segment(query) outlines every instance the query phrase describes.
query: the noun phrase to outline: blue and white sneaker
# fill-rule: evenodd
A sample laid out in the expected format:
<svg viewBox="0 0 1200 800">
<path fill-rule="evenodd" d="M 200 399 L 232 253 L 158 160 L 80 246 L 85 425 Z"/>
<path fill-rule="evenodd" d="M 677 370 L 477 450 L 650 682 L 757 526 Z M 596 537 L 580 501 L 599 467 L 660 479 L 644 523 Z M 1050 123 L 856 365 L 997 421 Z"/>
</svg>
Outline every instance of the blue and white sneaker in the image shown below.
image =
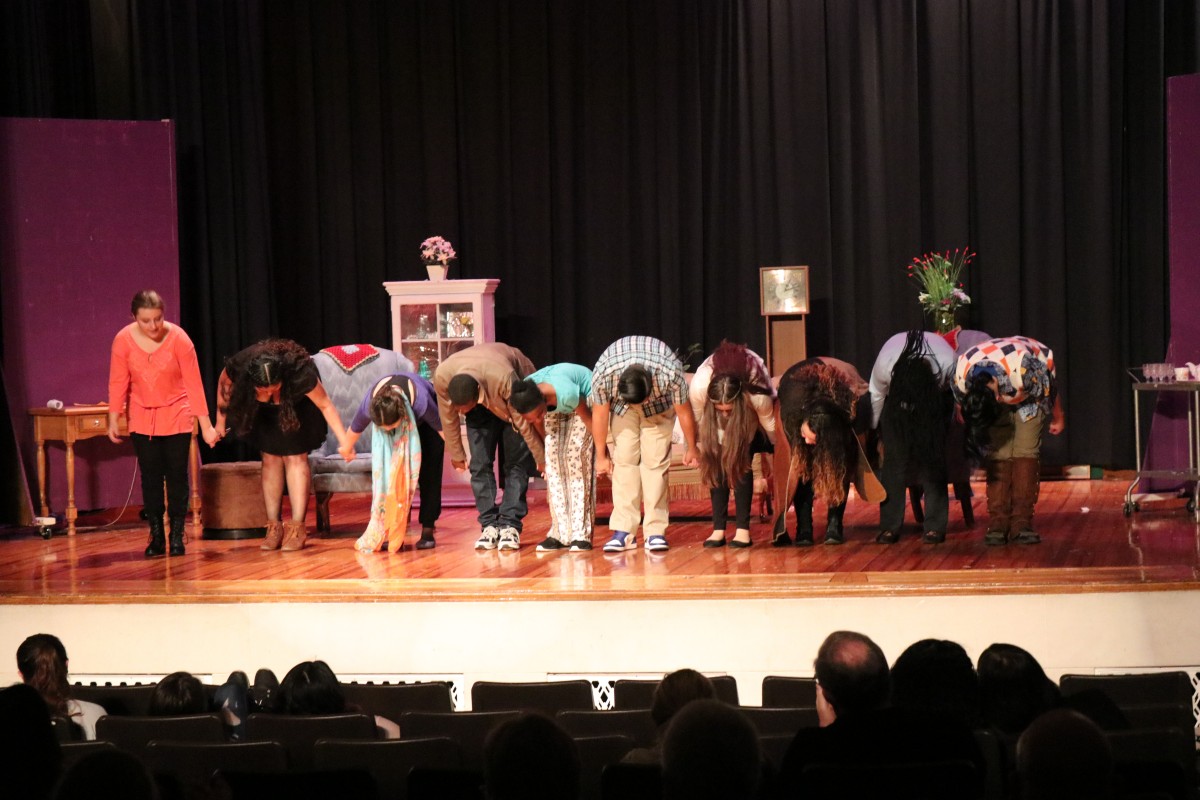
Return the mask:
<svg viewBox="0 0 1200 800">
<path fill-rule="evenodd" d="M 622 531 L 614 531 L 612 537 L 604 546 L 604 552 L 620 552 L 636 548 L 636 534 Z"/>
<path fill-rule="evenodd" d="M 669 545 L 664 535 L 650 535 L 645 541 L 645 550 L 652 552 L 661 552 L 669 550 Z"/>
<path fill-rule="evenodd" d="M 502 551 L 514 551 L 519 550 L 520 542 L 520 533 L 516 528 L 509 526 L 499 529 L 498 545 L 498 549 Z"/>
</svg>

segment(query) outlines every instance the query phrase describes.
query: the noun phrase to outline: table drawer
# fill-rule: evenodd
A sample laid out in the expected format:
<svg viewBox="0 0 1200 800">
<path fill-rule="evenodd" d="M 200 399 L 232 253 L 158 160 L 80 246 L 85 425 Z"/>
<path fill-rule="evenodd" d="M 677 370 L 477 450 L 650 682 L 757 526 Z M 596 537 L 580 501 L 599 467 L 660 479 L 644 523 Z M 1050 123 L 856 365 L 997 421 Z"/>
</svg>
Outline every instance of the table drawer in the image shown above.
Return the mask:
<svg viewBox="0 0 1200 800">
<path fill-rule="evenodd" d="M 82 434 L 94 434 L 98 431 L 107 431 L 107 415 L 86 415 L 76 417 L 75 422 L 76 430 Z"/>
</svg>

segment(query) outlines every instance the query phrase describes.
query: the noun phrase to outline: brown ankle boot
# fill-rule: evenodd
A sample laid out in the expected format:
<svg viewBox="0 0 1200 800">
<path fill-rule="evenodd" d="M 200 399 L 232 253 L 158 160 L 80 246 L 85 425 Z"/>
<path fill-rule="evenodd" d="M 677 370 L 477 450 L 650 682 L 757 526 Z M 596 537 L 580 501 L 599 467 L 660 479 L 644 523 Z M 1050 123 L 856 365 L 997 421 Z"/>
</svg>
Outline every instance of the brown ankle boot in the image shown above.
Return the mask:
<svg viewBox="0 0 1200 800">
<path fill-rule="evenodd" d="M 306 524 L 302 521 L 289 520 L 283 524 L 284 530 L 284 535 L 281 550 L 286 551 L 294 551 L 301 550 L 304 546 L 307 536 Z"/>
<path fill-rule="evenodd" d="M 988 460 L 987 465 L 987 506 L 989 518 L 984 543 L 991 545 L 1001 545 L 1006 543 L 1012 508 L 1012 488 L 1013 460 Z"/>
<path fill-rule="evenodd" d="M 1031 525 L 1040 487 L 1040 461 L 1036 458 L 1014 458 L 1012 462 L 1012 512 L 1010 526 L 1011 538 L 1023 544 L 1035 544 L 1040 542 L 1040 538 Z"/>
<path fill-rule="evenodd" d="M 283 530 L 282 523 L 277 520 L 267 522 L 265 539 L 261 545 L 260 549 L 265 550 L 274 550 L 279 549 L 283 538 Z"/>
</svg>

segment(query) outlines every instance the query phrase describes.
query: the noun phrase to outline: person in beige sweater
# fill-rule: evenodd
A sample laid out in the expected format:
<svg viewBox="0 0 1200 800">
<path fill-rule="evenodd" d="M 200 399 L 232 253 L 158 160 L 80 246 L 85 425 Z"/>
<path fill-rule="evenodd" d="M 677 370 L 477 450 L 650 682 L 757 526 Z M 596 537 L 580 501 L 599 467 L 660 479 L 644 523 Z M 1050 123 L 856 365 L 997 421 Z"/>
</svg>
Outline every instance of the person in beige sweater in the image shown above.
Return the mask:
<svg viewBox="0 0 1200 800">
<path fill-rule="evenodd" d="M 458 351 L 442 361 L 435 372 L 434 383 L 446 446 L 453 467 L 460 472 L 469 470 L 482 533 L 474 546 L 482 550 L 519 550 L 523 518 L 527 512 L 526 494 L 530 475 L 542 469 L 545 461 L 543 443 L 535 427 L 510 405 L 511 385 L 534 372 L 534 365 L 520 350 L 501 343 L 483 343 Z M 504 459 L 502 464 L 503 496 L 500 504 L 496 502 L 497 487 L 493 466 L 502 441 Z M 467 445 L 464 449 L 460 428 L 460 416 L 466 421 Z"/>
</svg>

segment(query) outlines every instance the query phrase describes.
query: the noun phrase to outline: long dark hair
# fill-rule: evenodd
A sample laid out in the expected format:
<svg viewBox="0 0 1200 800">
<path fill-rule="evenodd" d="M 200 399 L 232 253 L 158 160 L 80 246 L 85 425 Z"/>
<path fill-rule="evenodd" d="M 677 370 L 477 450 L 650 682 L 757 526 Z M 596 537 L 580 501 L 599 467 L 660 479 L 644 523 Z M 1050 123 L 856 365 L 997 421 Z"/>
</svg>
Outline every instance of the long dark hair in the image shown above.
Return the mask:
<svg viewBox="0 0 1200 800">
<path fill-rule="evenodd" d="M 977 369 L 966 381 L 966 392 L 961 404 L 965 428 L 964 446 L 968 457 L 982 459 L 991 448 L 990 437 L 990 429 L 1003 411 L 990 384 L 994 377 L 987 370 Z"/>
<path fill-rule="evenodd" d="M 852 423 L 856 400 L 853 391 L 838 369 L 814 358 L 801 362 L 788 369 L 780 381 L 779 397 L 781 420 L 797 464 L 801 482 L 811 483 L 816 495 L 832 505 L 839 505 L 845 501 L 850 474 L 857 463 L 858 447 Z M 802 440 L 801 427 L 806 421 L 817 437 L 817 444 L 809 445 Z"/>
<path fill-rule="evenodd" d="M 256 389 L 280 383 L 279 414 L 278 418 L 280 429 L 285 432 L 297 431 L 300 424 L 294 405 L 300 398 L 294 394 L 291 379 L 311 358 L 305 348 L 292 340 L 282 339 L 267 339 L 253 345 L 253 352 L 243 370 L 236 378 L 230 373 L 231 359 L 227 359 L 225 368 L 232 385 L 228 396 L 227 417 L 230 428 L 240 436 L 245 436 L 251 429 L 257 408 Z"/>
<path fill-rule="evenodd" d="M 928 360 L 931 352 L 923 330 L 908 331 L 906 343 L 893 368 L 890 385 L 885 402 L 886 423 L 891 429 L 889 435 L 906 444 L 908 450 L 922 467 L 945 459 L 945 438 L 949 407 L 949 395 L 941 386 Z"/>
<path fill-rule="evenodd" d="M 68 714 L 67 702 L 70 698 L 67 653 L 60 639 L 50 634 L 39 633 L 26 638 L 19 647 L 16 654 L 18 669 L 25 683 L 35 689 L 45 702 L 53 714 L 64 716 Z"/>
<path fill-rule="evenodd" d="M 405 407 L 410 405 L 410 396 L 415 396 L 415 389 L 411 380 L 407 378 L 397 378 L 374 395 L 369 405 L 369 415 L 373 424 L 377 426 L 384 426 L 393 425 L 405 415 Z"/>
</svg>

